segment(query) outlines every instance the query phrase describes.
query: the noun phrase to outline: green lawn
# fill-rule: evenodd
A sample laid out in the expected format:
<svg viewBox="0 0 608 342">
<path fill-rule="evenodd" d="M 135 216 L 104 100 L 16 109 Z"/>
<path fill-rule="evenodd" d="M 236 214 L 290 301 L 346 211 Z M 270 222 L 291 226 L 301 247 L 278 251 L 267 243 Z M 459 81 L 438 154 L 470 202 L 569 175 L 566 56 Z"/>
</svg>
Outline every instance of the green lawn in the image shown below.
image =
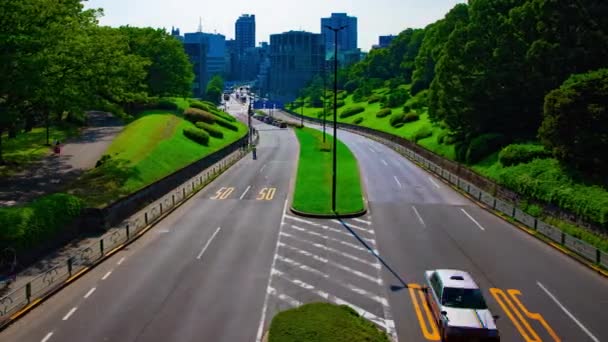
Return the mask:
<svg viewBox="0 0 608 342">
<path fill-rule="evenodd" d="M 72 192 L 82 197 L 88 205 L 99 207 L 140 189 L 228 145 L 242 137 L 246 134 L 246 127 L 240 123 L 235 123 L 239 128 L 238 132 L 232 131 L 215 124 L 216 128 L 222 130 L 224 135 L 223 139 L 211 138 L 208 146 L 201 145 L 185 137 L 182 132 L 184 128 L 195 126 L 191 123 L 173 114 L 159 114 L 145 113 L 138 119 L 127 125 L 123 131 L 113 142 L 106 152 L 112 158 L 102 166 L 89 171 L 74 184 Z"/>
<path fill-rule="evenodd" d="M 385 342 L 389 341 L 386 334 L 378 329 L 373 323 L 361 317 L 351 308 L 345 305 L 339 306 L 326 303 L 312 303 L 278 313 L 273 319 L 270 326 L 268 338 L 268 342 Z"/>
<path fill-rule="evenodd" d="M 325 146 L 322 141 L 322 133 L 316 130 L 308 128 L 294 130 L 300 143 L 299 160 L 293 206 L 296 210 L 313 214 L 332 214 L 331 205 L 332 161 L 332 154 L 330 150 L 334 139 L 328 134 Z M 336 208 L 338 213 L 343 214 L 359 212 L 364 209 L 359 172 L 357 161 L 350 150 L 338 139 L 337 160 L 337 177 Z"/>
</svg>

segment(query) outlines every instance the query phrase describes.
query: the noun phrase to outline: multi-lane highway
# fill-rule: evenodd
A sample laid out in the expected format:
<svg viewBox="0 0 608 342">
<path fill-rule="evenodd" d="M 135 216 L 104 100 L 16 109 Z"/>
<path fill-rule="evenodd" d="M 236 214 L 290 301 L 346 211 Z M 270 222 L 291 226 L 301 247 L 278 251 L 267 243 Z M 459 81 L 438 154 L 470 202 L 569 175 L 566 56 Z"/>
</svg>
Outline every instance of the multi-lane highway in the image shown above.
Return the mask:
<svg viewBox="0 0 608 342">
<path fill-rule="evenodd" d="M 498 324 L 504 341 L 600 341 L 608 339 L 606 315 L 601 310 L 608 301 L 608 281 L 572 260 L 480 208 L 440 181 L 383 145 L 352 133 L 339 131 L 340 137 L 358 158 L 368 201 L 368 213 L 360 218 L 340 221 L 303 218 L 290 213 L 287 206 L 297 161 L 298 145 L 294 133 L 252 120 L 260 132 L 257 160 L 246 157 L 158 224 L 141 238 L 77 280 L 0 333 L 0 341 L 258 341 L 277 311 L 313 301 L 328 301 L 349 305 L 400 341 L 423 341 L 437 339 L 437 330 L 426 314 L 424 301 L 416 287 L 423 284 L 423 271 L 435 268 L 457 268 L 470 272 L 482 287 L 491 310 L 500 317 Z M 228 109 L 243 121 L 247 119 L 244 105 L 231 102 Z"/>
</svg>

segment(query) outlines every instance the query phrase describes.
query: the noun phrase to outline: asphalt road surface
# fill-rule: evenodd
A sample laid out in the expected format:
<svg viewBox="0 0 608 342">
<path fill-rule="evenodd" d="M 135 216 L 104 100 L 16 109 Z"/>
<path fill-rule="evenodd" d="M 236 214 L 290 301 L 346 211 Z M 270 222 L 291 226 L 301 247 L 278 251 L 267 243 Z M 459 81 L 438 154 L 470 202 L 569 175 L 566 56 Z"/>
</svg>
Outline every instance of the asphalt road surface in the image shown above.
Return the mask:
<svg viewBox="0 0 608 342">
<path fill-rule="evenodd" d="M 469 272 L 482 288 L 491 311 L 500 317 L 497 323 L 503 341 L 608 341 L 608 321 L 603 309 L 608 300 L 608 280 L 575 261 L 479 207 L 434 177 L 384 145 L 358 135 L 339 130 L 339 138 L 348 145 L 358 159 L 368 197 L 371 221 L 379 254 L 400 279 L 383 266 L 383 278 L 399 339 L 403 341 L 435 340 L 437 336 L 435 326 L 427 317 L 419 291 L 414 287 L 424 284 L 424 270 L 443 268 L 460 269 Z M 402 281 L 410 286 L 406 289 L 401 285 Z"/>
</svg>

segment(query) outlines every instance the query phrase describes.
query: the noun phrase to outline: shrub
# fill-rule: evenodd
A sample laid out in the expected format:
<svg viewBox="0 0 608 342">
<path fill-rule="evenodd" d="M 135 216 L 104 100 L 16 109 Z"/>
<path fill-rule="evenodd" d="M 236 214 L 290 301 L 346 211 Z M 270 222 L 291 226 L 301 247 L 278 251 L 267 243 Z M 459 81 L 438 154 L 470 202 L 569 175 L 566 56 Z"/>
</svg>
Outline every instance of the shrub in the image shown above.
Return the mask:
<svg viewBox="0 0 608 342">
<path fill-rule="evenodd" d="M 504 135 L 496 133 L 488 133 L 479 136 L 473 139 L 470 143 L 467 150 L 465 159 L 468 164 L 474 164 L 480 161 L 492 153 L 504 146 L 506 140 Z"/>
<path fill-rule="evenodd" d="M 345 118 L 350 117 L 363 112 L 365 111 L 365 108 L 361 106 L 353 106 L 351 107 L 347 107 L 342 110 L 339 116 L 341 118 Z"/>
<path fill-rule="evenodd" d="M 220 126 L 228 129 L 234 131 L 238 131 L 238 126 L 228 121 L 220 119 L 219 119 L 214 123 L 216 123 Z"/>
<path fill-rule="evenodd" d="M 419 114 L 415 113 L 416 112 L 411 112 L 404 115 L 404 122 L 413 122 L 419 120 Z"/>
<path fill-rule="evenodd" d="M 379 118 L 383 118 L 388 116 L 392 114 L 392 109 L 388 108 L 383 108 L 385 109 L 381 109 L 377 114 L 376 112 L 376 117 Z"/>
<path fill-rule="evenodd" d="M 338 100 L 337 103 L 337 108 L 340 108 L 344 106 L 345 105 L 345 101 L 343 100 Z"/>
<path fill-rule="evenodd" d="M 406 124 L 402 122 L 400 122 L 395 125 L 393 126 L 396 128 L 400 128 L 404 126 Z"/>
<path fill-rule="evenodd" d="M 395 112 L 397 113 L 394 113 L 390 116 L 389 121 L 391 126 L 396 127 L 396 125 L 400 123 L 404 123 L 405 114 L 400 112 Z"/>
<path fill-rule="evenodd" d="M 207 146 L 209 142 L 210 137 L 208 133 L 201 129 L 188 127 L 183 130 L 183 134 L 190 139 L 200 144 Z"/>
<path fill-rule="evenodd" d="M 368 103 L 371 104 L 381 101 L 383 97 L 381 95 L 375 94 L 373 94 L 368 97 Z"/>
<path fill-rule="evenodd" d="M 211 108 L 214 108 L 214 106 L 210 108 L 210 106 L 200 101 L 193 101 L 190 103 L 190 107 L 202 110 L 204 111 L 211 112 Z"/>
<path fill-rule="evenodd" d="M 216 117 L 212 114 L 206 111 L 200 109 L 194 108 L 189 108 L 184 111 L 184 118 L 189 121 L 193 123 L 200 122 L 205 122 L 211 124 L 212 124 L 216 121 Z"/>
<path fill-rule="evenodd" d="M 96 168 L 101 166 L 107 162 L 111 160 L 111 156 L 107 154 L 105 154 L 96 162 L 95 167 Z"/>
<path fill-rule="evenodd" d="M 408 92 L 404 89 L 400 88 L 398 88 L 394 90 L 387 96 L 387 100 L 385 104 L 388 107 L 397 107 L 402 105 L 408 100 L 410 96 Z"/>
<path fill-rule="evenodd" d="M 166 99 L 160 99 L 162 100 L 158 101 L 157 106 L 158 109 L 169 110 L 176 110 L 178 109 L 178 105 L 174 102 L 170 100 Z"/>
<path fill-rule="evenodd" d="M 338 90 L 337 99 L 340 100 L 344 100 L 348 94 L 346 93 L 348 92 L 340 90 L 339 92 Z"/>
<path fill-rule="evenodd" d="M 357 125 L 361 123 L 364 119 L 363 117 L 358 117 L 353 120 L 353 124 L 356 124 Z"/>
<path fill-rule="evenodd" d="M 427 138 L 433 135 L 432 128 L 428 125 L 426 125 L 421 127 L 414 133 L 413 140 L 416 142 L 425 138 Z"/>
<path fill-rule="evenodd" d="M 351 93 L 356 90 L 359 86 L 359 79 L 354 79 L 345 83 L 344 88 L 347 92 Z"/>
<path fill-rule="evenodd" d="M 199 128 L 204 130 L 205 131 L 212 137 L 216 138 L 223 139 L 223 132 L 217 128 L 211 125 L 204 122 L 197 122 L 195 125 Z"/>
<path fill-rule="evenodd" d="M 538 158 L 547 158 L 551 157 L 551 153 L 548 151 L 546 151 L 542 145 L 528 144 L 511 144 L 502 149 L 499 153 L 499 159 L 500 163 L 504 166 L 510 166 L 522 163 L 526 163 Z"/>
<path fill-rule="evenodd" d="M 403 111 L 404 113 L 408 113 L 412 111 L 411 107 L 408 105 L 404 105 L 403 107 Z"/>
</svg>

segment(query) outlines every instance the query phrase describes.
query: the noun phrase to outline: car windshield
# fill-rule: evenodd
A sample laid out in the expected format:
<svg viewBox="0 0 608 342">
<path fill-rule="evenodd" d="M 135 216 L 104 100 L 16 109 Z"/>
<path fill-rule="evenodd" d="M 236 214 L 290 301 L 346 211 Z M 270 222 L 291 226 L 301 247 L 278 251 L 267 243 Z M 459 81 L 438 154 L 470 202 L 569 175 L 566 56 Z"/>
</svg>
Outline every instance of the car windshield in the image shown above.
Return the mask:
<svg viewBox="0 0 608 342">
<path fill-rule="evenodd" d="M 442 305 L 449 307 L 457 308 L 480 309 L 488 309 L 480 289 L 447 288 L 444 288 L 443 298 Z"/>
</svg>

